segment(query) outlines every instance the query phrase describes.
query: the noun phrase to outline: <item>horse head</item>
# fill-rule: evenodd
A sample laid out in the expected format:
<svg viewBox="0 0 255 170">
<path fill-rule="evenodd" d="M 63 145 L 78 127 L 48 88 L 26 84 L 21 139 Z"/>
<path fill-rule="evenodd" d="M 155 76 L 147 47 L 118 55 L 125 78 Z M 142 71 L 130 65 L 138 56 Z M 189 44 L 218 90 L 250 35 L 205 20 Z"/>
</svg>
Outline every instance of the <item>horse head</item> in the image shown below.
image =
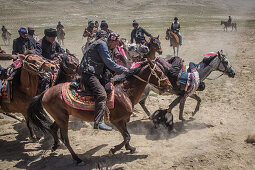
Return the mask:
<svg viewBox="0 0 255 170">
<path fill-rule="evenodd" d="M 62 71 L 66 74 L 71 75 L 75 75 L 78 67 L 79 65 L 79 59 L 72 54 L 68 51 L 66 51 L 68 52 L 64 54 L 60 63 L 60 67 L 61 71 Z"/>
<path fill-rule="evenodd" d="M 169 27 L 166 31 L 166 34 L 165 39 L 168 40 L 170 39 L 170 29 Z"/>
<path fill-rule="evenodd" d="M 158 53 L 160 56 L 162 54 L 161 41 L 160 43 L 159 35 L 156 37 L 154 37 L 150 38 L 150 40 L 148 44 L 148 46 L 151 52 L 152 51 L 153 52 L 154 51 Z"/>
<path fill-rule="evenodd" d="M 227 59 L 225 55 L 224 55 L 222 50 L 220 51 L 218 51 L 218 53 L 217 57 L 219 58 L 220 62 L 217 68 L 217 70 L 223 72 L 223 73 L 228 75 L 229 77 L 234 78 L 235 74 L 235 72 L 231 65 L 231 64 Z"/>
</svg>

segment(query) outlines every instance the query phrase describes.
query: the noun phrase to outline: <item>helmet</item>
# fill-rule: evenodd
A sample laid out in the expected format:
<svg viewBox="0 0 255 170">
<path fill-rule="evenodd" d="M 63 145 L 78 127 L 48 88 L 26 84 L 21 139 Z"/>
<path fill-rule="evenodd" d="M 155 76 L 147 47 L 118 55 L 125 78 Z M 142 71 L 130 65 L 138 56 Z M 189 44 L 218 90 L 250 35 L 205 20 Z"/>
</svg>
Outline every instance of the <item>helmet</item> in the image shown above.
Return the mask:
<svg viewBox="0 0 255 170">
<path fill-rule="evenodd" d="M 22 27 L 21 26 L 18 30 L 18 33 L 21 34 L 27 34 L 27 32 L 26 28 Z"/>
<path fill-rule="evenodd" d="M 178 18 L 176 17 L 174 17 L 174 20 L 178 20 Z"/>
<path fill-rule="evenodd" d="M 108 37 L 108 41 L 114 41 L 119 40 L 119 36 L 120 38 L 119 34 L 112 32 L 111 32 Z"/>
</svg>

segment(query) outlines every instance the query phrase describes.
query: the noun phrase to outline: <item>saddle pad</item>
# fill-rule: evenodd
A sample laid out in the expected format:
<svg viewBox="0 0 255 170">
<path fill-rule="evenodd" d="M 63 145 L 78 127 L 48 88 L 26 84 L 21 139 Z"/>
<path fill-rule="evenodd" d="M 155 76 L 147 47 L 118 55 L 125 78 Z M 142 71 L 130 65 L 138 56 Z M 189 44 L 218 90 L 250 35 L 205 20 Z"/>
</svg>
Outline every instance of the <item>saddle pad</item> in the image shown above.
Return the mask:
<svg viewBox="0 0 255 170">
<path fill-rule="evenodd" d="M 0 88 L 1 92 L 0 94 L 2 95 L 0 96 L 3 103 L 10 103 L 12 98 L 12 81 L 2 80 L 0 80 L 1 82 L 2 88 Z"/>
<path fill-rule="evenodd" d="M 93 96 L 82 96 L 77 93 L 76 90 L 72 89 L 69 88 L 70 83 L 64 83 L 62 87 L 62 96 L 65 102 L 70 106 L 76 109 L 92 111 L 96 110 L 95 109 L 95 100 Z M 112 90 L 111 94 L 108 95 L 108 98 L 106 103 L 108 108 L 111 109 L 115 108 L 114 107 L 114 90 Z"/>
</svg>

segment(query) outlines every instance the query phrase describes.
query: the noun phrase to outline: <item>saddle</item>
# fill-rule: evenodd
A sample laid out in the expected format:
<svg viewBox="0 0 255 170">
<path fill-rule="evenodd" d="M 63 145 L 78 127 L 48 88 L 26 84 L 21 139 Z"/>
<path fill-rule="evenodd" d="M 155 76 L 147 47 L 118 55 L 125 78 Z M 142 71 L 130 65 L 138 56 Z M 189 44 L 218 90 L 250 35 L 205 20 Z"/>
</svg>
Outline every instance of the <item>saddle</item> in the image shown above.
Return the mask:
<svg viewBox="0 0 255 170">
<path fill-rule="evenodd" d="M 95 109 L 95 100 L 92 93 L 89 89 L 83 87 L 80 82 L 76 82 L 74 83 L 65 83 L 62 87 L 62 96 L 65 102 L 70 106 L 76 109 L 91 111 L 94 111 Z M 107 83 L 106 86 L 107 98 L 107 102 L 106 102 L 108 109 L 113 109 L 114 107 L 114 87 L 112 83 Z"/>
</svg>

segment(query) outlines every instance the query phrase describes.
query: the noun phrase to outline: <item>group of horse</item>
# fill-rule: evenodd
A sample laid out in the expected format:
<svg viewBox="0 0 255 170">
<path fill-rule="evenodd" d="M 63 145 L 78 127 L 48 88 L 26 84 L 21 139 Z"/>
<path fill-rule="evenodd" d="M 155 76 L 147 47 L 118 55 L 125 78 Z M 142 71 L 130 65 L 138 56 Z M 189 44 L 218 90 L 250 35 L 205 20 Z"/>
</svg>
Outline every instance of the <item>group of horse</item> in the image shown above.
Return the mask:
<svg viewBox="0 0 255 170">
<path fill-rule="evenodd" d="M 37 140 L 38 138 L 31 127 L 31 123 L 36 126 L 44 132 L 47 132 L 52 135 L 54 142 L 52 149 L 54 152 L 59 146 L 59 139 L 63 142 L 71 154 L 73 159 L 78 163 L 83 162 L 73 150 L 70 144 L 68 136 L 68 124 L 70 115 L 85 121 L 94 121 L 94 111 L 86 111 L 71 107 L 64 100 L 62 90 L 65 82 L 69 82 L 77 76 L 77 69 L 80 61 L 73 55 L 69 52 L 60 57 L 60 61 L 58 65 L 42 60 L 39 56 L 31 55 L 24 56 L 20 54 L 21 66 L 15 69 L 15 73 L 12 79 L 12 89 L 13 95 L 10 103 L 1 103 L 1 112 L 6 113 L 21 113 L 25 118 L 30 134 L 33 139 Z M 159 115 L 157 111 L 151 115 L 145 105 L 146 99 L 152 87 L 157 89 L 162 93 L 166 92 L 170 95 L 174 94 L 178 96 L 170 105 L 170 109 L 174 107 L 180 102 L 180 110 L 179 119 L 184 121 L 183 114 L 185 100 L 181 94 L 180 90 L 173 89 L 171 84 L 167 76 L 168 69 L 163 67 L 155 58 L 156 52 L 162 55 L 161 43 L 158 36 L 150 39 L 148 43 L 132 50 L 130 44 L 125 43 L 125 40 L 121 41 L 121 46 L 131 61 L 136 59 L 133 53 L 137 53 L 143 61 L 139 62 L 137 66 L 130 68 L 130 72 L 114 82 L 114 108 L 109 110 L 109 120 L 117 129 L 122 135 L 124 140 L 120 144 L 115 146 L 110 150 L 110 154 L 113 154 L 124 147 L 132 153 L 137 149 L 130 145 L 131 137 L 127 129 L 127 123 L 133 111 L 134 105 L 139 103 L 143 108 L 155 125 L 167 123 L 162 121 L 168 114 Z M 235 77 L 235 73 L 230 63 L 222 51 L 220 51 L 201 61 L 197 66 L 201 82 L 213 71 L 219 71 L 231 77 Z M 46 77 L 52 80 L 52 84 L 50 88 L 42 92 L 38 88 L 42 77 Z M 199 110 L 201 100 L 198 95 L 194 94 L 189 97 L 197 100 L 197 105 L 193 115 Z M 169 125 L 173 126 L 173 118 L 172 113 L 168 121 Z M 52 117 L 53 121 L 49 118 L 48 114 Z M 60 130 L 60 137 L 57 135 Z"/>
</svg>

